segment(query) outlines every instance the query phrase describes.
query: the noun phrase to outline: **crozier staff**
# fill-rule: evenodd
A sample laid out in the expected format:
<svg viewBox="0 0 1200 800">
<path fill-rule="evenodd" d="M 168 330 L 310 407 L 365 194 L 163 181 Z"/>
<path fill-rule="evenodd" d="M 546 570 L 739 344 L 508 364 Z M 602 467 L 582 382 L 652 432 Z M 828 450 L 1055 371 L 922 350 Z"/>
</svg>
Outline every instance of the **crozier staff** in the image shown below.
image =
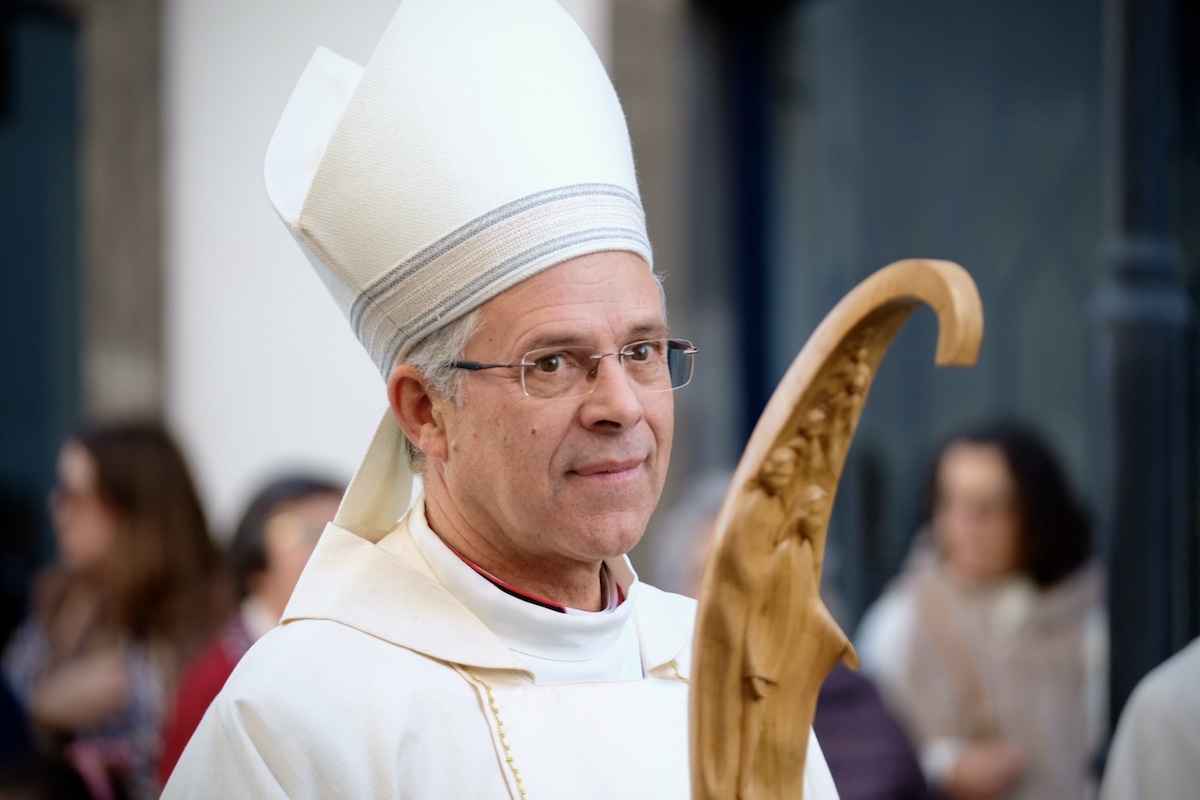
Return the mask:
<svg viewBox="0 0 1200 800">
<path fill-rule="evenodd" d="M 279 626 L 251 648 L 203 720 L 167 786 L 165 797 L 688 798 L 687 708 L 695 603 L 640 583 L 625 555 L 640 539 L 663 487 L 673 438 L 673 391 L 691 380 L 694 346 L 669 334 L 660 282 L 654 272 L 626 127 L 613 87 L 582 32 L 553 0 L 405 0 L 365 69 L 321 49 L 301 76 L 269 148 L 266 167 L 268 193 L 387 380 L 388 409 L 334 523 L 325 531 Z M 824 760 L 814 745 L 808 761 L 807 800 L 837 797 Z M 425 489 L 407 512 L 411 467 L 422 474 Z"/>
</svg>

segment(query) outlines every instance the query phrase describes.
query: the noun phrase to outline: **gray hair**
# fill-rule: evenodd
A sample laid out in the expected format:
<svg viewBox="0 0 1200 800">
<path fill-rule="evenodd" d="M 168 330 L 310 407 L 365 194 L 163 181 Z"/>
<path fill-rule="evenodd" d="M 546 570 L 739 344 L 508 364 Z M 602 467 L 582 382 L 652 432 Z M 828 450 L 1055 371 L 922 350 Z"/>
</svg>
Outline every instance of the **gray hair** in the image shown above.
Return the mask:
<svg viewBox="0 0 1200 800">
<path fill-rule="evenodd" d="M 397 359 L 397 363 L 404 363 L 416 366 L 424 375 L 430 387 L 456 406 L 462 403 L 465 371 L 448 365 L 452 362 L 462 360 L 466 346 L 478 326 L 479 307 L 425 336 Z M 425 463 L 425 454 L 406 437 L 405 448 L 410 468 L 414 474 L 423 474 Z"/>
</svg>

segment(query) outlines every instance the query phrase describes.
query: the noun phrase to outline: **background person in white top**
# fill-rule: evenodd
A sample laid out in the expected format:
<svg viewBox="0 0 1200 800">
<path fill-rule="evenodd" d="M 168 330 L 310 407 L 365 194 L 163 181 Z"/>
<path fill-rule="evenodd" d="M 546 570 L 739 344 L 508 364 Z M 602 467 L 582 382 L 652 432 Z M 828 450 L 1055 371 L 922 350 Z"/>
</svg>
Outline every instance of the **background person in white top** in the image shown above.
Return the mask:
<svg viewBox="0 0 1200 800">
<path fill-rule="evenodd" d="M 1196 796 L 1200 789 L 1200 639 L 1196 639 L 1147 675 L 1138 684 L 1121 714 L 1105 767 L 1100 794 L 1100 800 L 1182 800 Z"/>
<path fill-rule="evenodd" d="M 688 798 L 688 695 L 695 603 L 639 583 L 625 555 L 640 540 L 665 480 L 673 433 L 673 390 L 689 382 L 695 348 L 669 336 L 661 286 L 654 272 L 623 114 L 606 74 L 583 34 L 554 0 L 404 0 L 366 68 L 319 49 L 293 92 L 267 153 L 267 192 L 387 381 L 387 411 L 334 521 L 319 542 L 278 627 L 247 653 L 202 721 L 166 787 L 165 797 Z M 810 737 L 806 800 L 837 797 L 826 765 Z M 425 491 L 410 506 L 411 469 L 423 472 Z"/>
</svg>

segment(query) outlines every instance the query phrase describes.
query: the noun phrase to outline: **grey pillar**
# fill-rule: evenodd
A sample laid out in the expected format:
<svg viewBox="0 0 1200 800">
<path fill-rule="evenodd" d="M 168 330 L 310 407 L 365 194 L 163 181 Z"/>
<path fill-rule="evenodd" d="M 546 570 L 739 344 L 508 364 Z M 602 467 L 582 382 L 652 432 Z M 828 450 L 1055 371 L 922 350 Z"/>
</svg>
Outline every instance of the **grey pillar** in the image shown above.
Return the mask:
<svg viewBox="0 0 1200 800">
<path fill-rule="evenodd" d="M 84 251 L 84 407 L 91 418 L 160 414 L 163 407 L 163 208 L 161 58 L 161 0 L 90 0 L 79 3 L 83 25 L 84 111 L 83 187 Z"/>
<path fill-rule="evenodd" d="M 1179 247 L 1173 234 L 1172 179 L 1175 163 L 1171 149 L 1178 106 L 1173 28 L 1174 0 L 1105 0 L 1106 226 L 1103 272 L 1093 303 L 1095 331 L 1095 416 L 1098 529 L 1108 555 L 1111 645 L 1111 719 L 1115 721 L 1135 684 L 1148 671 L 1181 647 L 1192 633 L 1192 502 L 1195 411 L 1192 396 L 1190 354 L 1193 312 L 1181 278 Z"/>
</svg>

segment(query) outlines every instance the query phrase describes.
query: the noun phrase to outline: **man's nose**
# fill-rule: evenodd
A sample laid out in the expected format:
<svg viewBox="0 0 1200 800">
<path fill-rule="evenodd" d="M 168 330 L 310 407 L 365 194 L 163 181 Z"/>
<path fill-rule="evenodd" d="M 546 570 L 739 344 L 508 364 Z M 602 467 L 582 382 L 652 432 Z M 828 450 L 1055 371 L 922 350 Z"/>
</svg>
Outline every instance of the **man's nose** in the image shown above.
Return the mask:
<svg viewBox="0 0 1200 800">
<path fill-rule="evenodd" d="M 618 354 L 608 354 L 596 360 L 589 378 L 593 383 L 593 391 L 584 397 L 582 420 L 586 427 L 605 427 L 624 429 L 633 426 L 642 416 L 643 408 L 637 385 L 624 369 Z"/>
</svg>

